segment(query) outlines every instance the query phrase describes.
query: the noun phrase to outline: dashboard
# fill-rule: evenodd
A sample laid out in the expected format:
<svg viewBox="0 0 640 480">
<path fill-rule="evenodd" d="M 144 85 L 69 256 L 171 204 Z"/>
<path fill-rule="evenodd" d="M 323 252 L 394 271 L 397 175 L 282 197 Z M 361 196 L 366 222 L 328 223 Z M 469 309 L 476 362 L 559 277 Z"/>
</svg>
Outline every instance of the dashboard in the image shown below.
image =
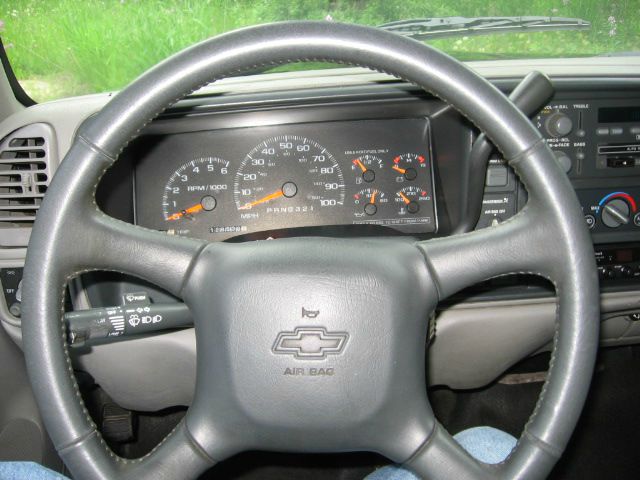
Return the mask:
<svg viewBox="0 0 640 480">
<path fill-rule="evenodd" d="M 489 228 L 510 218 L 527 204 L 527 191 L 497 151 L 491 153 L 485 178 L 471 176 L 469 157 L 479 133 L 459 112 L 420 89 L 380 74 L 356 70 L 342 70 L 299 79 L 293 73 L 231 79 L 181 101 L 155 119 L 124 150 L 118 162 L 106 172 L 97 189 L 97 205 L 114 218 L 170 234 L 227 242 L 261 241 L 294 236 L 397 237 L 399 241 L 449 236 L 466 229 Z M 557 94 L 531 119 L 554 151 L 558 162 L 576 192 L 593 239 L 601 280 L 603 345 L 640 344 L 640 61 L 633 66 L 634 75 L 621 75 L 629 59 L 593 59 L 604 67 L 576 66 L 579 76 L 563 62 L 529 60 L 502 74 L 503 63 L 473 65 L 507 95 L 527 72 L 535 68 L 552 74 Z M 536 277 L 513 275 L 487 281 L 450 299 L 437 313 L 437 336 L 430 350 L 430 383 L 458 388 L 476 388 L 491 382 L 508 366 L 532 353 L 549 349 L 556 311 L 553 287 Z M 88 371 L 118 403 L 129 408 L 151 410 L 189 403 L 194 381 L 195 338 L 191 328 L 75 350 L 76 368 Z M 36 135 L 48 139 L 47 172 L 53 172 L 65 154 L 79 125 L 110 100 L 107 94 L 39 105 L 0 123 L 0 134 L 7 144 L 27 125 L 50 124 L 50 138 L 43 129 Z M 141 293 L 152 304 L 176 304 L 179 300 L 140 279 L 103 271 L 80 276 L 69 288 L 68 310 L 121 306 L 125 297 Z M 29 226 L 0 229 L 0 281 L 3 287 L 2 326 L 20 342 L 20 282 Z M 469 205 L 482 207 L 476 219 Z M 169 385 L 159 395 L 156 386 Z M 472 185 L 481 185 L 475 197 Z M 492 339 L 487 345 L 477 339 Z"/>
<path fill-rule="evenodd" d="M 334 90 L 304 98 L 268 99 L 257 97 L 238 112 L 234 106 L 197 103 L 197 108 L 180 104 L 159 117 L 124 151 L 120 166 L 108 172 L 97 197 L 106 212 L 131 223 L 177 235 L 190 236 L 212 241 L 241 241 L 303 235 L 447 236 L 468 220 L 470 204 L 481 204 L 480 216 L 471 227 L 482 228 L 507 220 L 526 205 L 527 192 L 497 151 L 490 158 L 481 198 L 469 198 L 469 184 L 483 180 L 469 177 L 469 156 L 478 132 L 453 109 L 407 85 L 381 85 L 342 92 L 339 101 L 334 101 Z M 586 89 L 584 83 L 576 82 L 575 89 L 563 89 L 531 119 L 556 155 L 558 163 L 574 186 L 596 245 L 639 241 L 640 227 L 640 94 L 626 89 Z M 604 269 L 602 278 L 639 276 L 625 268 Z"/>
<path fill-rule="evenodd" d="M 238 242 L 296 236 L 402 236 L 425 238 L 461 233 L 460 225 L 472 225 L 461 231 L 490 227 L 515 215 L 527 202 L 527 191 L 497 151 L 491 155 L 484 180 L 470 177 L 469 159 L 478 131 L 457 112 L 436 99 L 405 84 L 383 85 L 314 91 L 303 97 L 254 96 L 250 102 L 242 102 L 241 109 L 216 97 L 215 104 L 196 99 L 181 102 L 158 118 L 124 151 L 121 161 L 106 175 L 98 191 L 98 204 L 111 216 L 152 229 L 208 240 Z M 594 241 L 601 280 L 605 286 L 621 287 L 640 280 L 640 93 L 631 82 L 596 90 L 584 81 L 557 82 L 556 96 L 531 119 L 554 152 L 560 166 L 574 186 Z M 478 198 L 471 198 L 473 182 L 485 183 Z M 473 209 L 468 206 L 480 205 L 480 216 L 469 221 Z M 520 283 L 516 277 L 496 283 Z M 495 280 L 478 287 L 491 290 Z M 508 90 L 510 83 L 496 85 Z M 548 287 L 538 294 L 549 294 Z"/>
</svg>

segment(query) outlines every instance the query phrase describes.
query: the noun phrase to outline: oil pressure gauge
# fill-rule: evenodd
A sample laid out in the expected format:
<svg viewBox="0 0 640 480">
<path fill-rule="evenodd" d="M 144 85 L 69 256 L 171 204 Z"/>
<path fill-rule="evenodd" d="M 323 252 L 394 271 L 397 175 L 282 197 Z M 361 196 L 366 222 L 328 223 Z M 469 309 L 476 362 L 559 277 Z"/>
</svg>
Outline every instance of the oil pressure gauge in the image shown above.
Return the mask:
<svg viewBox="0 0 640 480">
<path fill-rule="evenodd" d="M 388 204 L 388 199 L 385 194 L 385 193 L 375 188 L 366 188 L 356 193 L 353 197 L 356 208 L 354 215 L 357 218 L 368 217 L 373 216 L 379 213 L 381 207 L 383 207 Z"/>
</svg>

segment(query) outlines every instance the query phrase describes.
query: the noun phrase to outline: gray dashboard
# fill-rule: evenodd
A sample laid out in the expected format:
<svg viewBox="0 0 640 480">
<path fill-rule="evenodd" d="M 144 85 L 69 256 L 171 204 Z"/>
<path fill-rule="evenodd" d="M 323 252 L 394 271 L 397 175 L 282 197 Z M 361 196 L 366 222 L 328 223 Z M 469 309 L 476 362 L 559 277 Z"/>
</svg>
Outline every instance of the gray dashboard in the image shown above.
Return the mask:
<svg viewBox="0 0 640 480">
<path fill-rule="evenodd" d="M 430 132 L 412 149 L 423 148 L 433 159 L 429 177 L 433 194 L 433 229 L 416 230 L 361 227 L 335 228 L 334 222 L 324 222 L 320 234 L 347 236 L 402 234 L 411 236 L 448 235 L 465 216 L 465 163 L 476 132 L 459 114 L 436 99 L 385 76 L 355 69 L 244 79 L 236 78 L 210 86 L 171 108 L 147 128 L 100 185 L 98 201 L 106 212 L 125 221 L 163 229 L 162 202 L 154 198 L 178 167 L 195 158 L 226 155 L 205 152 L 206 140 L 226 132 L 255 127 L 290 131 L 312 124 L 302 137 L 322 137 L 322 126 L 342 122 L 424 122 Z M 640 246 L 640 215 L 635 222 L 640 195 L 640 156 L 632 146 L 640 143 L 640 122 L 623 108 L 640 106 L 640 64 L 629 65 L 627 58 L 568 62 L 490 62 L 473 65 L 507 93 L 525 73 L 536 67 L 553 75 L 558 94 L 534 120 L 565 165 L 587 216 L 593 217 L 593 233 L 602 278 L 603 346 L 640 342 Z M 533 279 L 520 277 L 489 283 L 462 294 L 440 309 L 431 356 L 430 383 L 448 385 L 454 388 L 475 388 L 488 384 L 521 358 L 549 348 L 555 314 L 555 299 L 547 286 Z M 90 372 L 99 384 L 123 407 L 140 410 L 153 410 L 190 403 L 195 377 L 195 342 L 192 328 L 118 342 L 93 345 L 75 350 L 76 367 Z M 79 124 L 109 100 L 108 94 L 52 102 L 19 112 L 0 124 L 0 138 L 23 126 L 41 121 L 52 126 L 57 147 L 49 159 L 52 171 L 63 157 Z M 147 291 L 154 302 L 178 301 L 136 279 L 95 275 L 73 282 L 70 298 L 75 309 L 113 305 L 128 291 Z M 496 154 L 489 169 L 494 178 L 485 189 L 480 227 L 508 218 L 524 205 L 527 195 Z M 190 137 L 203 137 L 188 158 L 175 158 L 171 149 L 160 149 L 162 156 L 147 146 Z M 20 343 L 20 320 L 9 312 L 12 302 L 5 289 L 0 306 L 3 327 Z M 288 225 L 270 224 L 250 231 L 262 236 L 235 239 L 250 240 L 276 235 L 306 234 Z M 0 269 L 22 267 L 25 248 L 0 248 Z M 277 136 L 278 132 L 267 132 L 241 145 L 247 153 L 263 139 Z M 331 148 L 345 157 L 342 166 L 353 160 L 349 147 Z M 600 116 L 601 109 L 619 108 L 612 117 Z M 354 179 L 349 191 L 351 198 L 359 193 Z M 395 154 L 384 160 L 390 169 Z M 406 145 L 408 139 L 388 139 Z M 228 235 L 210 240 L 231 239 Z M 155 169 L 152 160 L 162 162 Z M 237 154 L 240 164 L 245 155 Z"/>
</svg>

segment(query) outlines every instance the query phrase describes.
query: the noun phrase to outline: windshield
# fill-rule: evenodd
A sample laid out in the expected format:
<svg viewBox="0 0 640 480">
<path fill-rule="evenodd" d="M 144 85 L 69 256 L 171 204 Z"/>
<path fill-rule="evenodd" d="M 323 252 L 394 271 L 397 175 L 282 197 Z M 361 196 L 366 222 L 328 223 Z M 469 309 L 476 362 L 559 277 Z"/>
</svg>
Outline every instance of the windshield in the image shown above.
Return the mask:
<svg viewBox="0 0 640 480">
<path fill-rule="evenodd" d="M 590 56 L 640 51 L 640 36 L 637 31 L 640 15 L 637 0 L 531 0 L 527 1 L 499 0 L 252 0 L 219 1 L 207 0 L 3 0 L 0 10 L 0 34 L 16 76 L 27 93 L 38 102 L 69 96 L 119 90 L 144 71 L 168 56 L 194 43 L 217 34 L 244 26 L 275 21 L 308 19 L 359 23 L 375 26 L 399 20 L 457 16 L 468 17 L 541 15 L 582 19 L 590 23 L 591 29 L 503 33 L 487 31 L 480 36 L 461 33 L 456 37 L 424 40 L 461 60 L 472 60 Z M 292 65 L 278 69 L 317 68 L 319 65 Z"/>
</svg>

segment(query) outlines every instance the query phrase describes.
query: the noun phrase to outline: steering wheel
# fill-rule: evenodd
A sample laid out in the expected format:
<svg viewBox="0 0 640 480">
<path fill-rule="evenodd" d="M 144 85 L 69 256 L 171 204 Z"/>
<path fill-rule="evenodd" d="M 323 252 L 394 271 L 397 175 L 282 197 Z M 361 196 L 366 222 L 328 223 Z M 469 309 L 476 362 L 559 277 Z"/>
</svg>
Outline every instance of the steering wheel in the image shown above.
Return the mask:
<svg viewBox="0 0 640 480">
<path fill-rule="evenodd" d="M 598 344 L 599 292 L 592 245 L 574 191 L 539 133 L 502 93 L 459 62 L 419 42 L 369 27 L 323 22 L 288 22 L 243 29 L 202 42 L 164 61 L 133 82 L 82 127 L 51 184 L 33 229 L 25 268 L 23 338 L 29 375 L 47 428 L 57 450 L 76 479 L 157 479 L 194 478 L 217 462 L 244 450 L 307 452 L 376 451 L 429 479 L 545 478 L 562 453 L 580 414 L 590 382 Z M 96 185 L 129 141 L 160 112 L 190 92 L 211 81 L 252 69 L 304 60 L 340 62 L 389 73 L 424 88 L 457 108 L 490 137 L 523 181 L 529 192 L 528 204 L 519 214 L 499 225 L 468 234 L 429 240 L 295 238 L 239 244 L 212 243 L 169 235 L 120 222 L 101 212 L 95 202 Z M 62 317 L 63 294 L 70 277 L 97 269 L 120 271 L 146 279 L 184 299 L 194 318 L 197 348 L 197 378 L 194 399 L 181 424 L 147 456 L 134 460 L 121 459 L 108 448 L 83 405 L 72 370 Z M 436 420 L 428 400 L 425 373 L 428 321 L 439 301 L 469 285 L 513 271 L 542 275 L 556 284 L 558 314 L 549 374 L 533 413 L 511 455 L 500 465 L 485 465 L 471 458 Z"/>
</svg>

